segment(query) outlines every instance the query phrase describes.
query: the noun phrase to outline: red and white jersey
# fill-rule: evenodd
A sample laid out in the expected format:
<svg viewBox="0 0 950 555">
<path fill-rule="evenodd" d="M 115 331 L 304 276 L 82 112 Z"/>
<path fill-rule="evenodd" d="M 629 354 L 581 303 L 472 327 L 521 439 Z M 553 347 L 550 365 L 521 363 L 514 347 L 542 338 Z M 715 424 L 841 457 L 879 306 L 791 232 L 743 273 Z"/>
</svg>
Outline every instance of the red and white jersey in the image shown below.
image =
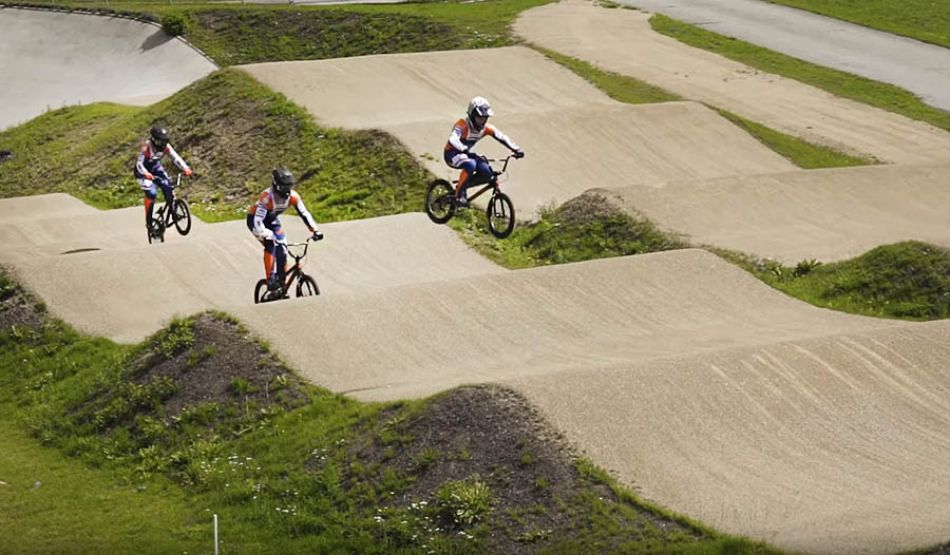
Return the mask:
<svg viewBox="0 0 950 555">
<path fill-rule="evenodd" d="M 472 148 L 479 140 L 485 136 L 491 136 L 503 144 L 511 150 L 519 150 L 519 148 L 508 136 L 492 125 L 487 123 L 482 129 L 475 131 L 467 118 L 461 118 L 455 124 L 444 148 L 446 151 L 453 150 L 464 152 Z"/>
<path fill-rule="evenodd" d="M 311 232 L 317 230 L 317 224 L 305 206 L 301 197 L 297 192 L 292 190 L 289 196 L 284 198 L 274 192 L 272 187 L 262 192 L 257 202 L 251 205 L 248 210 L 248 214 L 254 216 L 252 232 L 257 236 L 262 235 L 264 227 L 271 227 L 276 219 L 291 206 L 293 206 Z"/>
<path fill-rule="evenodd" d="M 167 144 L 163 150 L 156 150 L 150 140 L 146 140 L 142 145 L 135 167 L 136 177 L 143 177 L 147 173 L 154 173 L 161 168 L 161 163 L 163 158 L 166 154 L 170 156 L 177 167 L 183 170 L 187 170 L 188 166 L 170 144 Z"/>
</svg>

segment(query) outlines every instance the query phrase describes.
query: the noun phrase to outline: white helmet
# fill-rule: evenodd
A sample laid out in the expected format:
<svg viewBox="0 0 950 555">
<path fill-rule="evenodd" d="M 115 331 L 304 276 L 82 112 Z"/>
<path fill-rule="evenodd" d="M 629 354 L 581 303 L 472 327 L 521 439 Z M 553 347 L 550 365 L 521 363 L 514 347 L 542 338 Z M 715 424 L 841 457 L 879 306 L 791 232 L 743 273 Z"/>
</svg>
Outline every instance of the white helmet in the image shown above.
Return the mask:
<svg viewBox="0 0 950 555">
<path fill-rule="evenodd" d="M 469 103 L 467 113 L 469 124 L 478 130 L 482 126 L 475 126 L 475 119 L 477 116 L 486 118 L 493 115 L 494 113 L 487 99 L 476 95 Z"/>
</svg>

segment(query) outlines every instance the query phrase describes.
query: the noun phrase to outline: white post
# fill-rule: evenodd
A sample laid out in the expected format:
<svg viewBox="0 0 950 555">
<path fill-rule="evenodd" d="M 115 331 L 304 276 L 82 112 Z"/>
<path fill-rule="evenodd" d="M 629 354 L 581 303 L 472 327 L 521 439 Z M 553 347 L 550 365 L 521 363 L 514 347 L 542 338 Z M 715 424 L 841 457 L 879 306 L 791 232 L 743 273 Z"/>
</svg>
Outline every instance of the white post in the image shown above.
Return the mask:
<svg viewBox="0 0 950 555">
<path fill-rule="evenodd" d="M 218 515 L 214 513 L 213 517 L 214 533 L 214 551 L 215 555 L 219 555 L 219 544 L 218 521 Z"/>
</svg>

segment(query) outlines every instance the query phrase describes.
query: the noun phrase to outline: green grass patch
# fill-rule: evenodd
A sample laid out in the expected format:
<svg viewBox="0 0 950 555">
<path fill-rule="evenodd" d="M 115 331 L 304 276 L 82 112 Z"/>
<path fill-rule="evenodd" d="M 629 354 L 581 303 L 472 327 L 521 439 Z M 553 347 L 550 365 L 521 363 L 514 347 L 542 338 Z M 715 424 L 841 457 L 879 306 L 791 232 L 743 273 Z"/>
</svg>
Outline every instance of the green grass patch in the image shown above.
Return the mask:
<svg viewBox="0 0 950 555">
<path fill-rule="evenodd" d="M 17 532 L 4 534 L 3 551 L 11 553 L 124 553 L 132 551 L 148 553 L 206 552 L 212 543 L 212 524 L 210 515 L 197 512 L 187 501 L 182 491 L 170 484 L 152 482 L 133 485 L 119 483 L 110 473 L 89 468 L 55 450 L 42 447 L 9 419 L 6 408 L 0 417 L 0 453 L 0 507 L 0 529 Z"/>
<path fill-rule="evenodd" d="M 950 47 L 950 4 L 937 0 L 902 0 L 899 4 L 889 0 L 768 0 L 770 2 L 803 9 L 824 15 L 946 47 Z"/>
<path fill-rule="evenodd" d="M 708 31 L 658 14 L 650 19 L 652 29 L 692 46 L 714 52 L 763 71 L 788 77 L 827 91 L 837 96 L 850 99 L 929 123 L 944 130 L 950 130 L 950 113 L 928 106 L 912 93 L 898 87 L 820 66 L 753 45 L 747 42 Z"/>
<path fill-rule="evenodd" d="M 911 320 L 927 320 L 950 318 L 950 251 L 933 245 L 915 241 L 910 241 L 877 247 L 858 257 L 837 263 L 823 264 L 813 260 L 805 260 L 794 266 L 785 266 L 773 261 L 763 260 L 727 251 L 716 251 L 720 255 L 746 269 L 770 285 L 792 296 L 821 307 L 870 316 Z"/>
<path fill-rule="evenodd" d="M 0 197 L 12 197 L 54 192 L 70 193 L 100 208 L 121 208 L 140 204 L 143 196 L 132 172 L 140 144 L 152 122 L 161 122 L 172 131 L 172 144 L 195 169 L 198 178 L 183 181 L 182 193 L 187 196 L 194 213 L 208 222 L 242 218 L 248 206 L 270 182 L 270 169 L 284 164 L 297 174 L 300 192 L 318 221 L 346 220 L 418 210 L 419 191 L 424 190 L 429 175 L 395 138 L 378 131 L 348 131 L 317 126 L 310 114 L 241 71 L 233 69 L 216 72 L 163 101 L 143 109 L 104 104 L 66 108 L 50 112 L 20 126 L 0 132 L 0 143 L 14 152 L 16 156 L 4 163 L 0 178 Z"/>
<path fill-rule="evenodd" d="M 538 47 L 533 47 L 550 59 L 557 62 L 591 83 L 615 100 L 626 103 L 632 104 L 655 103 L 682 100 L 679 96 L 635 78 L 616 73 L 603 70 L 587 62 L 546 49 Z"/>
<path fill-rule="evenodd" d="M 479 210 L 466 210 L 452 219 L 451 224 L 468 244 L 493 261 L 508 268 L 515 269 L 542 265 L 575 262 L 608 257 L 648 253 L 689 247 L 683 239 L 660 230 L 646 218 L 630 216 L 615 205 L 607 194 L 593 190 L 573 199 L 556 208 L 542 210 L 538 221 L 525 225 L 519 225 L 508 239 L 496 240 L 488 233 L 483 212 Z"/>
<path fill-rule="evenodd" d="M 832 148 L 814 144 L 796 137 L 777 131 L 766 126 L 747 119 L 725 110 L 716 110 L 724 117 L 747 132 L 769 148 L 786 158 L 798 167 L 806 169 L 858 166 L 879 163 L 876 159 L 869 157 L 852 156 L 838 151 Z"/>
<path fill-rule="evenodd" d="M 551 0 L 491 0 L 476 2 L 427 2 L 381 5 L 324 6 L 231 4 L 174 4 L 159 0 L 153 2 L 80 2 L 30 3 L 34 5 L 112 13 L 129 14 L 161 23 L 173 34 L 183 34 L 186 39 L 222 66 L 274 61 L 335 58 L 379 54 L 499 47 L 519 42 L 510 31 L 510 25 L 522 10 L 547 3 Z"/>
</svg>

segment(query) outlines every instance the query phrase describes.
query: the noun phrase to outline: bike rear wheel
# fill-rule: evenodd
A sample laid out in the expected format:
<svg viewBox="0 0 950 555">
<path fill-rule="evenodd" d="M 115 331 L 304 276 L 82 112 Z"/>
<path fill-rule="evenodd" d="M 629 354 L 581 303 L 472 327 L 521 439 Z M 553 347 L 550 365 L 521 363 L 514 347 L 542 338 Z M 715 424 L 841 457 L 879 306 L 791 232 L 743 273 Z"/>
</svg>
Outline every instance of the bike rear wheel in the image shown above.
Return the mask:
<svg viewBox="0 0 950 555">
<path fill-rule="evenodd" d="M 515 221 L 514 207 L 509 197 L 505 194 L 497 191 L 491 198 L 488 204 L 486 211 L 488 226 L 491 233 L 496 237 L 502 239 L 508 237 L 514 229 Z"/>
<path fill-rule="evenodd" d="M 299 297 L 315 296 L 320 294 L 320 292 L 315 279 L 307 275 L 301 275 L 296 288 L 296 296 Z"/>
<path fill-rule="evenodd" d="M 173 208 L 170 212 L 176 228 L 182 236 L 187 235 L 190 231 L 192 224 L 190 210 L 187 202 L 182 199 L 174 199 Z"/>
<path fill-rule="evenodd" d="M 456 208 L 454 200 L 454 190 L 450 183 L 443 179 L 436 179 L 429 186 L 426 194 L 425 203 L 425 210 L 430 219 L 435 223 L 440 224 L 444 224 L 454 216 Z"/>
<path fill-rule="evenodd" d="M 164 242 L 164 233 L 165 229 L 164 222 L 164 212 L 160 209 L 153 217 L 150 230 L 147 226 L 147 234 L 149 243 L 151 244 L 155 242 Z"/>
</svg>

